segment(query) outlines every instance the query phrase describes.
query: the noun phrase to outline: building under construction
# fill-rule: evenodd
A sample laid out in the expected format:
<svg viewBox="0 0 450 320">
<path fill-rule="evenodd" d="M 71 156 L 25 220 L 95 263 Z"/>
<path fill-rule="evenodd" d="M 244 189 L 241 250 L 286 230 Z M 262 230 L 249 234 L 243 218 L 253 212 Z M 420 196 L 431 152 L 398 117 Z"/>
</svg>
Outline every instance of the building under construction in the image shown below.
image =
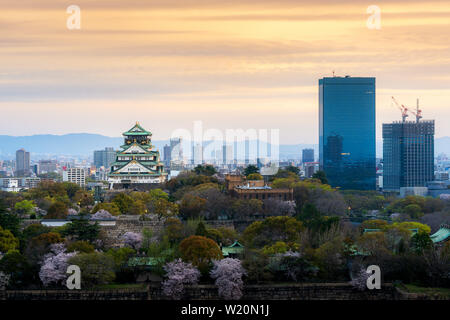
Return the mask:
<svg viewBox="0 0 450 320">
<path fill-rule="evenodd" d="M 416 117 L 416 121 L 406 121 L 407 113 L 408 109 L 402 105 L 402 121 L 395 122 L 388 124 L 383 124 L 383 191 L 388 192 L 399 192 L 400 188 L 409 187 L 425 187 L 426 183 L 434 180 L 434 142 L 435 124 L 434 120 L 421 120 L 421 110 L 417 107 L 416 112 L 412 112 Z"/>
</svg>

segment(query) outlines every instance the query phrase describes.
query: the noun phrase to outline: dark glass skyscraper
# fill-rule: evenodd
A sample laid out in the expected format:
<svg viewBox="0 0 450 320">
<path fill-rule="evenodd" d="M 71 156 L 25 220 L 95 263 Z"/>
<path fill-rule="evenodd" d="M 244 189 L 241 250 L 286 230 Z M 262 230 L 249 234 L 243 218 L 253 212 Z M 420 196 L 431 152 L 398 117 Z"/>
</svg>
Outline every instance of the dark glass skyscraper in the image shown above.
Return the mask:
<svg viewBox="0 0 450 320">
<path fill-rule="evenodd" d="M 325 171 L 329 182 L 333 187 L 339 187 L 343 189 L 368 190 L 376 190 L 376 145 L 375 82 L 375 77 L 347 77 L 326 77 L 319 80 L 319 148 L 320 168 Z"/>
<path fill-rule="evenodd" d="M 435 124 L 433 120 L 415 122 L 411 121 L 400 122 L 396 122 L 389 124 L 383 124 L 383 190 L 387 192 L 399 192 L 401 187 L 425 187 L 426 183 L 434 180 L 434 138 Z"/>
</svg>

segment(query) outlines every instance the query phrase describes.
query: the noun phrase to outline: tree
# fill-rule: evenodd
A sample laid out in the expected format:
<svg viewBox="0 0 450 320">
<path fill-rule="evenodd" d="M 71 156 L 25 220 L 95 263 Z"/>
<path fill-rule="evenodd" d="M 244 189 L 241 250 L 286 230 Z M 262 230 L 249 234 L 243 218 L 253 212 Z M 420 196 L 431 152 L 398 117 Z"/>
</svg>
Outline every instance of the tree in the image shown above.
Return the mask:
<svg viewBox="0 0 450 320">
<path fill-rule="evenodd" d="M 178 215 L 179 209 L 177 204 L 173 203 L 166 199 L 162 198 L 159 198 L 152 200 L 147 206 L 150 212 L 151 212 L 157 215 L 158 219 L 170 217 Z"/>
<path fill-rule="evenodd" d="M 76 241 L 72 243 L 67 246 L 67 252 L 90 253 L 91 253 L 95 251 L 95 249 L 93 245 L 87 241 L 79 240 L 81 241 Z"/>
<path fill-rule="evenodd" d="M 365 268 L 361 268 L 356 274 L 352 279 L 350 283 L 354 288 L 358 290 L 363 291 L 367 289 L 367 279 L 369 278 L 370 274 L 367 273 Z"/>
<path fill-rule="evenodd" d="M 84 190 L 78 190 L 73 197 L 73 201 L 81 207 L 85 207 L 89 206 L 94 205 L 95 201 L 94 200 L 93 194 Z"/>
<path fill-rule="evenodd" d="M 201 236 L 190 236 L 182 241 L 179 246 L 179 249 L 183 260 L 185 261 L 192 262 L 194 266 L 198 267 L 202 273 L 206 273 L 210 266 L 211 261 L 214 260 L 221 259 L 223 256 L 221 251 L 219 247 L 216 242 L 211 239 Z"/>
<path fill-rule="evenodd" d="M 262 200 L 254 199 L 239 199 L 241 200 L 236 200 L 232 203 L 232 207 L 233 215 L 236 218 L 245 218 L 253 216 L 257 214 L 261 214 L 263 210 L 263 202 Z"/>
<path fill-rule="evenodd" d="M 259 168 L 257 166 L 253 165 L 248 165 L 244 170 L 244 174 L 245 176 L 249 176 L 251 174 L 255 173 L 259 173 Z"/>
<path fill-rule="evenodd" d="M 15 237 L 14 236 L 11 231 L 7 230 L 4 230 L 1 226 L 0 229 L 0 253 L 5 253 L 9 251 L 9 250 L 13 250 L 17 248 L 19 245 L 19 240 Z"/>
<path fill-rule="evenodd" d="M 33 213 L 34 213 L 34 209 L 35 205 L 32 200 L 22 200 L 24 201 L 17 202 L 14 207 L 14 208 L 16 212 L 17 213 L 21 215 L 29 215 Z"/>
<path fill-rule="evenodd" d="M 243 268 L 240 260 L 231 258 L 227 258 L 220 260 L 215 260 L 213 263 L 213 268 L 210 273 L 211 277 L 215 280 L 215 284 L 218 288 L 219 297 L 220 296 L 227 300 L 238 300 L 242 297 L 243 293 L 243 282 L 242 277 L 247 274 L 244 268 Z"/>
<path fill-rule="evenodd" d="M 64 219 L 67 217 L 68 213 L 68 209 L 67 205 L 63 202 L 59 201 L 56 201 L 56 202 L 52 204 L 48 210 L 46 217 L 48 219 Z"/>
<path fill-rule="evenodd" d="M 135 200 L 129 205 L 128 214 L 131 215 L 142 215 L 146 213 L 147 212 L 147 208 L 145 204 L 142 200 Z"/>
<path fill-rule="evenodd" d="M 106 284 L 109 283 L 115 279 L 114 267 L 115 267 L 114 259 L 109 255 L 99 252 L 95 252 L 91 253 L 85 253 L 79 254 L 69 259 L 68 263 L 71 265 L 76 265 L 80 267 L 82 277 L 81 278 L 81 286 L 85 288 L 90 288 L 96 285 Z"/>
<path fill-rule="evenodd" d="M 404 208 L 404 212 L 414 219 L 420 218 L 423 214 L 422 209 L 419 205 L 415 204 L 409 204 Z"/>
<path fill-rule="evenodd" d="M 166 280 L 162 283 L 163 291 L 164 295 L 173 299 L 177 300 L 181 299 L 184 292 L 184 287 L 187 285 L 193 285 L 197 284 L 200 276 L 200 272 L 190 263 L 186 263 L 179 259 L 166 264 L 164 267 L 166 274 Z"/>
<path fill-rule="evenodd" d="M 9 250 L 0 260 L 0 271 L 4 273 L 9 276 L 9 285 L 14 288 L 18 288 L 23 287 L 32 283 L 34 274 L 32 268 L 30 264 L 24 256 L 17 250 Z"/>
<path fill-rule="evenodd" d="M 120 209 L 119 208 L 116 203 L 112 202 L 108 203 L 109 202 L 104 202 L 102 203 L 97 203 L 92 210 L 93 215 L 94 214 L 99 211 L 101 210 L 105 210 L 109 212 L 111 215 L 116 216 L 120 215 L 121 213 Z"/>
<path fill-rule="evenodd" d="M 60 284 L 67 279 L 67 274 L 68 260 L 76 255 L 76 252 L 67 253 L 64 244 L 60 243 L 58 244 L 54 244 L 51 246 L 50 253 L 44 256 L 44 261 L 42 265 L 39 273 L 39 277 L 44 285 L 44 286 L 48 286 L 52 284 Z"/>
<path fill-rule="evenodd" d="M 168 218 L 165 223 L 165 228 L 164 232 L 168 239 L 171 244 L 177 243 L 183 239 L 183 225 L 181 221 L 179 219 L 175 218 Z"/>
<path fill-rule="evenodd" d="M 300 233 L 303 229 L 302 223 L 291 217 L 285 216 L 279 216 L 275 217 L 270 217 L 263 220 L 254 222 L 244 230 L 242 237 L 243 242 L 247 246 L 257 248 L 261 248 L 266 245 L 270 245 L 278 241 L 293 242 L 299 239 Z"/>
<path fill-rule="evenodd" d="M 194 168 L 194 172 L 198 175 L 202 175 L 211 176 L 217 173 L 216 169 L 211 165 L 198 165 Z"/>
<path fill-rule="evenodd" d="M 129 209 L 133 202 L 133 199 L 128 195 L 124 193 L 119 193 L 114 197 L 112 201 L 119 209 L 122 214 L 129 214 Z"/>
<path fill-rule="evenodd" d="M 130 247 L 135 250 L 137 250 L 141 247 L 142 243 L 142 235 L 137 233 L 131 232 L 126 232 L 123 236 L 124 244 L 129 247 Z"/>
<path fill-rule="evenodd" d="M 270 262 L 268 267 L 271 272 L 276 276 L 276 278 L 282 281 L 293 281 L 297 282 L 302 281 L 306 281 L 316 276 L 319 269 L 308 260 L 299 252 L 289 250 L 282 253 L 278 253 L 271 257 Z"/>
<path fill-rule="evenodd" d="M 258 173 L 252 173 L 247 176 L 247 180 L 262 180 L 264 179 L 262 175 Z"/>
<path fill-rule="evenodd" d="M 10 230 L 15 236 L 18 236 L 20 232 L 19 230 L 20 228 L 20 219 L 18 215 L 11 213 L 6 212 L 6 210 L 2 199 L 0 199 L 0 227 L 1 227 L 6 230 Z"/>
<path fill-rule="evenodd" d="M 80 219 L 78 220 L 74 220 L 70 223 L 64 226 L 64 228 L 62 231 L 63 235 L 67 236 L 71 236 L 77 240 L 84 240 L 92 242 L 97 239 L 100 232 L 100 228 L 97 222 L 90 224 L 88 220 L 84 219 Z"/>
<path fill-rule="evenodd" d="M 204 210 L 207 200 L 200 197 L 188 193 L 183 196 L 180 207 L 180 212 L 183 217 L 187 219 L 188 218 L 194 218 L 199 217 L 201 212 Z"/>
<path fill-rule="evenodd" d="M 114 219 L 114 217 L 107 211 L 103 209 L 102 209 L 98 211 L 93 215 L 91 217 L 92 220 L 97 220 L 110 219 Z"/>
<path fill-rule="evenodd" d="M 419 254 L 423 253 L 424 251 L 429 249 L 433 247 L 433 243 L 428 233 L 421 231 L 420 231 L 414 235 L 411 239 L 411 244 L 415 251 Z"/>
<path fill-rule="evenodd" d="M 320 170 L 316 172 L 315 172 L 312 177 L 313 179 L 317 179 L 321 181 L 322 184 L 328 184 L 328 181 L 326 177 L 326 173 L 324 171 Z"/>
<path fill-rule="evenodd" d="M 207 231 L 205 226 L 203 222 L 201 220 L 200 222 L 197 226 L 197 228 L 195 234 L 195 235 L 200 236 L 206 237 L 207 235 Z"/>
</svg>

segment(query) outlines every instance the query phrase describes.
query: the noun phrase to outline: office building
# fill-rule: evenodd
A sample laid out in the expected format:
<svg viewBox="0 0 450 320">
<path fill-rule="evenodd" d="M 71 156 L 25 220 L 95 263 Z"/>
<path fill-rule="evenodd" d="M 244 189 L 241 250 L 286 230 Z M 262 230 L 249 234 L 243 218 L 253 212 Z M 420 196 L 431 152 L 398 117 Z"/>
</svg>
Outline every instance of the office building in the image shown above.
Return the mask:
<svg viewBox="0 0 450 320">
<path fill-rule="evenodd" d="M 375 132 L 376 128 L 375 115 L 375 78 L 367 77 L 346 77 L 326 77 L 319 80 L 319 156 L 320 168 L 325 171 L 328 181 L 332 186 L 344 189 L 367 190 L 376 190 L 376 161 Z"/>
<path fill-rule="evenodd" d="M 383 124 L 383 191 L 388 192 L 400 192 L 402 188 L 426 187 L 426 183 L 434 180 L 434 139 L 435 125 L 434 120 L 424 120 L 422 121 L 400 121 L 387 124 Z"/>
<path fill-rule="evenodd" d="M 77 184 L 81 187 L 84 187 L 86 184 L 86 172 L 84 168 L 66 168 L 63 172 L 63 181 L 65 182 L 69 182 Z"/>
<path fill-rule="evenodd" d="M 197 165 L 201 165 L 203 162 L 203 147 L 200 143 L 196 143 L 192 148 L 192 164 Z"/>
<path fill-rule="evenodd" d="M 19 177 L 22 176 L 26 176 L 30 175 L 30 153 L 26 151 L 23 148 L 16 151 L 16 170 L 15 175 Z"/>
<path fill-rule="evenodd" d="M 302 152 L 302 163 L 305 163 L 314 162 L 315 158 L 314 157 L 314 149 L 303 149 Z"/>
<path fill-rule="evenodd" d="M 100 150 L 94 151 L 94 164 L 96 168 L 102 168 L 100 167 L 109 168 L 114 161 L 115 161 L 116 153 L 112 147 L 108 147 L 103 150 Z"/>
</svg>

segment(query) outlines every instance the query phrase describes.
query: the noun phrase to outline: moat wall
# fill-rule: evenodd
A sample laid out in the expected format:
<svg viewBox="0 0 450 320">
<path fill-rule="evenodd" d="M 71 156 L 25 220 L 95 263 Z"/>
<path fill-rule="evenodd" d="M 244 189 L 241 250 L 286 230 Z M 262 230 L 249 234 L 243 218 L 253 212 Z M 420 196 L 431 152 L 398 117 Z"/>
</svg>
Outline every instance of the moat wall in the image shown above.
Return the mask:
<svg viewBox="0 0 450 320">
<path fill-rule="evenodd" d="M 379 290 L 358 291 L 348 284 L 344 283 L 340 284 L 302 284 L 268 285 L 249 285 L 244 288 L 244 295 L 242 300 L 386 300 L 411 299 L 411 297 L 404 296 L 391 285 L 387 284 Z M 98 291 L 76 290 L 12 290 L 0 291 L 0 300 L 167 300 L 168 298 L 162 295 L 162 291 L 159 285 L 149 286 L 145 289 L 113 290 Z M 218 296 L 217 288 L 213 285 L 196 285 L 198 286 L 187 287 L 185 291 L 184 300 L 224 300 Z"/>
</svg>

